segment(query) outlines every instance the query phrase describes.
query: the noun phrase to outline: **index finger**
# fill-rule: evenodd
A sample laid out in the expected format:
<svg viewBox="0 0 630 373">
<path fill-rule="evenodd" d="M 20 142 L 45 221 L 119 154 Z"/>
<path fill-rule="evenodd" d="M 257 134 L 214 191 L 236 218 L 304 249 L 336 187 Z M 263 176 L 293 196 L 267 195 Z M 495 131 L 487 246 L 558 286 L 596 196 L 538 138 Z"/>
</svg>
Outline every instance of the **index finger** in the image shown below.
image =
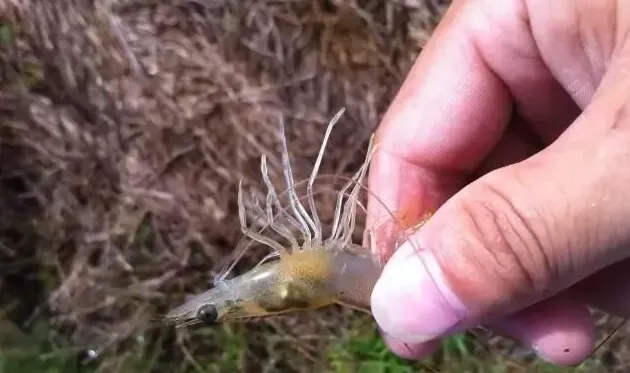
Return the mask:
<svg viewBox="0 0 630 373">
<path fill-rule="evenodd" d="M 511 95 L 503 81 L 496 75 L 480 55 L 469 27 L 475 18 L 468 9 L 469 2 L 459 2 L 451 7 L 412 68 L 376 132 L 376 152 L 373 159 L 368 178 L 369 187 L 394 214 L 405 229 L 411 227 L 428 212 L 433 211 L 458 189 L 466 176 L 474 170 L 500 139 L 511 114 Z M 386 259 L 391 255 L 396 238 L 391 226 L 384 225 L 374 229 L 374 242 L 380 258 Z M 377 222 L 386 214 L 381 205 L 368 200 L 368 223 Z"/>
</svg>

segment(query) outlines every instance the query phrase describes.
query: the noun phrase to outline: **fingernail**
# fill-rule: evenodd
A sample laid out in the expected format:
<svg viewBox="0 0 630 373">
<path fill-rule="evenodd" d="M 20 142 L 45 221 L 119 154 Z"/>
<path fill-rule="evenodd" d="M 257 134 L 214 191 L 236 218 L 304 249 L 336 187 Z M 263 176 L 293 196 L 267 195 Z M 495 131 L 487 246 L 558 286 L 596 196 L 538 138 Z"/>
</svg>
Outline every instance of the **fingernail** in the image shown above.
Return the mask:
<svg viewBox="0 0 630 373">
<path fill-rule="evenodd" d="M 460 322 L 465 319 L 468 313 L 466 308 L 462 303 L 447 286 L 436 260 L 428 250 L 417 251 L 409 243 L 405 243 L 393 255 L 386 265 L 380 278 L 373 289 L 371 300 L 372 313 L 379 326 L 389 335 L 401 341 L 408 343 L 421 343 L 442 337 L 453 329 L 457 329 Z"/>
</svg>

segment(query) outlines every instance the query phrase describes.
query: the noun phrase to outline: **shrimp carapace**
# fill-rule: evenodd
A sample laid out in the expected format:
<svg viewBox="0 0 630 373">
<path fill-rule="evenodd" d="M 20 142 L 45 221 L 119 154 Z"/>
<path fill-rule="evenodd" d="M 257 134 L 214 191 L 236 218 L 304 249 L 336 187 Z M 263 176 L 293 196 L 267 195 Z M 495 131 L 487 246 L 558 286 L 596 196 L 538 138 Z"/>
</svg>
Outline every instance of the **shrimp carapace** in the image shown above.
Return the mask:
<svg viewBox="0 0 630 373">
<path fill-rule="evenodd" d="M 369 301 L 372 289 L 380 273 L 380 268 L 370 257 L 344 251 L 311 250 L 287 254 L 283 254 L 276 260 L 264 263 L 240 276 L 219 282 L 215 287 L 191 299 L 179 307 L 172 310 L 166 317 L 175 321 L 177 325 L 186 325 L 200 323 L 210 324 L 228 321 L 236 321 L 296 311 L 314 309 L 337 303 L 369 312 Z"/>
<path fill-rule="evenodd" d="M 261 174 L 267 189 L 266 199 L 262 204 L 256 201 L 247 205 L 241 183 L 238 195 L 239 217 L 242 232 L 246 236 L 235 249 L 232 260 L 215 278 L 213 288 L 191 299 L 168 313 L 166 317 L 180 325 L 241 320 L 323 307 L 334 303 L 369 312 L 371 293 L 382 269 L 376 250 L 363 247 L 354 242 L 359 211 L 367 212 L 364 203 L 369 191 L 362 184 L 372 157 L 374 144 L 372 135 L 364 162 L 352 177 L 317 176 L 330 133 L 344 110 L 341 110 L 330 122 L 310 177 L 295 183 L 290 163 L 283 122 L 279 121 L 282 150 L 282 170 L 287 189 L 278 195 L 271 181 L 265 155 L 261 159 Z M 254 268 L 239 276 L 228 279 L 235 265 L 256 243 L 271 250 Z M 318 201 L 330 211 L 327 217 L 320 217 L 316 202 L 326 191 L 331 198 Z M 326 185 L 315 188 L 315 180 Z M 374 202 L 383 204 L 376 196 L 372 195 Z M 397 226 L 393 213 L 390 221 Z M 398 234 L 405 234 L 404 229 L 399 229 Z M 335 185 L 339 180 L 345 183 Z M 254 222 L 248 225 L 248 219 Z"/>
</svg>

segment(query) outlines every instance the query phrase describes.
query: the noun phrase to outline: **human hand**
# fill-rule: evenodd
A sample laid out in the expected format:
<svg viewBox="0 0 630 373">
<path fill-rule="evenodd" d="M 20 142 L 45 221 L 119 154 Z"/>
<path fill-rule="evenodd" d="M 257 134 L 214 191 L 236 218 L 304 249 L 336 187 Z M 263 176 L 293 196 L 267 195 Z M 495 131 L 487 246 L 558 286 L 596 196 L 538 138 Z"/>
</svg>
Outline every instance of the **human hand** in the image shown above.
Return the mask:
<svg viewBox="0 0 630 373">
<path fill-rule="evenodd" d="M 587 304 L 621 316 L 630 315 L 630 193 L 630 61 L 630 1 L 547 0 L 455 1 L 416 62 L 376 133 L 377 151 L 369 174 L 369 186 L 393 211 L 402 211 L 407 222 L 437 209 L 431 219 L 409 238 L 420 251 L 416 252 L 410 243 L 403 243 L 387 263 L 372 295 L 372 311 L 392 350 L 403 357 L 421 358 L 431 351 L 441 337 L 482 323 L 531 345 L 541 357 L 556 364 L 573 365 L 587 358 L 594 345 L 593 325 Z M 382 258 L 388 258 L 394 249 L 381 227 L 375 235 Z M 384 212 L 373 201 L 368 202 L 369 214 L 377 217 Z"/>
</svg>

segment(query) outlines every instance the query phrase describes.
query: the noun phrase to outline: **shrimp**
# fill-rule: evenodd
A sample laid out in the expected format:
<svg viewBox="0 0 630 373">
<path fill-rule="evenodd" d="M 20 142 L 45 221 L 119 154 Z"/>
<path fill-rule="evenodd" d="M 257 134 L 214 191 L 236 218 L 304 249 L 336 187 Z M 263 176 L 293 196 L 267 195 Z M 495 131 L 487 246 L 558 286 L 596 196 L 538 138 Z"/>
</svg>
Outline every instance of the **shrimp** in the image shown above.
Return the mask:
<svg viewBox="0 0 630 373">
<path fill-rule="evenodd" d="M 382 270 L 382 266 L 377 256 L 365 248 L 352 242 L 352 234 L 355 228 L 358 207 L 365 209 L 359 200 L 360 191 L 374 151 L 374 135 L 370 140 L 366 157 L 356 173 L 337 192 L 333 219 L 329 235 L 324 236 L 323 225 L 316 208 L 314 186 L 326 147 L 333 128 L 345 110 L 341 109 L 329 123 L 310 177 L 306 181 L 306 196 L 309 212 L 298 196 L 296 189 L 299 183 L 295 183 L 289 157 L 284 125 L 280 119 L 280 136 L 282 148 L 282 166 L 287 189 L 288 207 L 283 207 L 269 176 L 266 157 L 261 156 L 261 174 L 267 189 L 265 206 L 255 203 L 250 213 L 282 239 L 275 239 L 247 225 L 247 211 L 243 196 L 243 183 L 239 183 L 238 200 L 241 229 L 247 240 L 237 247 L 233 261 L 215 279 L 213 288 L 193 297 L 183 304 L 171 310 L 165 317 L 179 326 L 247 320 L 298 311 L 310 310 L 335 304 L 369 313 L 371 292 Z M 252 269 L 244 274 L 230 279 L 226 278 L 238 261 L 249 248 L 252 242 L 269 247 L 272 251 Z"/>
</svg>

